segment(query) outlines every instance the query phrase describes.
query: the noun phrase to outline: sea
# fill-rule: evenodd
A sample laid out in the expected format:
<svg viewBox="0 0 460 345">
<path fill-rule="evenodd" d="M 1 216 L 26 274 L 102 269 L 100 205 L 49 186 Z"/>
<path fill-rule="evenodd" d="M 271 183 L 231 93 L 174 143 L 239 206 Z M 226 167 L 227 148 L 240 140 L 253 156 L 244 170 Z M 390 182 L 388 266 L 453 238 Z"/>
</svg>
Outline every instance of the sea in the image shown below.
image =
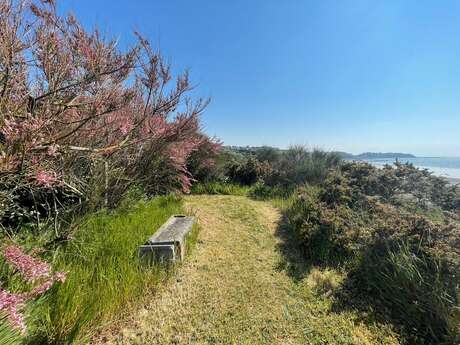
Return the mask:
<svg viewBox="0 0 460 345">
<path fill-rule="evenodd" d="M 402 163 L 408 162 L 413 164 L 416 168 L 427 169 L 435 175 L 447 178 L 448 179 L 460 179 L 460 157 L 418 157 L 414 158 L 398 158 L 398 161 Z M 386 164 L 392 165 L 396 160 L 395 158 L 384 158 L 380 159 L 364 159 L 362 160 L 378 167 L 382 167 Z"/>
</svg>

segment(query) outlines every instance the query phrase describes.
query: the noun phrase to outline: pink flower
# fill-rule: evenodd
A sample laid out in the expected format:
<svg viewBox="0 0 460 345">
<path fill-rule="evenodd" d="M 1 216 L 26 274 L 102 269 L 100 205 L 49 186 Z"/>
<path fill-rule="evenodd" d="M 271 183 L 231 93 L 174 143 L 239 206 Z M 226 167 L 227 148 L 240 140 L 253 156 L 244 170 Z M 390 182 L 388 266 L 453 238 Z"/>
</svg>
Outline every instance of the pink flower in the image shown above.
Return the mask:
<svg viewBox="0 0 460 345">
<path fill-rule="evenodd" d="M 24 279 L 29 282 L 34 282 L 39 279 L 49 277 L 51 273 L 51 267 L 46 263 L 29 255 L 23 253 L 21 249 L 17 246 L 12 245 L 3 249 L 3 253 L 5 260 L 19 272 L 20 272 Z"/>
<path fill-rule="evenodd" d="M 20 294 L 14 294 L 4 290 L 0 288 L 0 311 L 4 312 L 14 328 L 18 329 L 24 334 L 26 330 L 26 326 L 25 324 L 23 315 L 19 313 L 19 309 L 23 307 L 25 301 L 24 297 Z"/>
<path fill-rule="evenodd" d="M 124 121 L 120 127 L 120 132 L 124 135 L 126 135 L 133 130 L 134 126 L 132 122 L 129 118 L 125 118 Z"/>
<path fill-rule="evenodd" d="M 57 173 L 53 172 L 49 172 L 44 170 L 39 170 L 35 175 L 35 179 L 38 185 L 41 186 L 48 188 L 51 188 L 58 183 Z"/>
<path fill-rule="evenodd" d="M 28 299 L 36 297 L 44 293 L 50 289 L 56 281 L 57 282 L 61 282 L 61 283 L 65 282 L 66 278 L 66 273 L 64 272 L 56 272 L 53 276 L 45 281 L 41 284 L 35 287 L 29 292 L 25 294 L 26 298 Z"/>
<path fill-rule="evenodd" d="M 48 155 L 54 157 L 58 155 L 58 147 L 59 149 L 58 145 L 52 145 L 48 147 L 47 152 Z"/>
<path fill-rule="evenodd" d="M 66 279 L 66 273 L 64 272 L 56 272 L 54 275 L 54 281 L 58 281 L 62 283 L 64 283 Z"/>
<path fill-rule="evenodd" d="M 26 327 L 23 316 L 19 311 L 24 305 L 27 300 L 37 297 L 50 289 L 55 282 L 64 282 L 66 278 L 66 272 L 56 272 L 52 275 L 50 266 L 46 263 L 38 259 L 24 253 L 18 246 L 11 245 L 3 248 L 3 254 L 6 261 L 20 273 L 24 280 L 31 283 L 41 280 L 41 283 L 28 292 L 19 294 L 11 293 L 0 288 L 0 312 L 4 312 L 14 327 L 25 333 Z"/>
<path fill-rule="evenodd" d="M 34 166 L 38 164 L 40 160 L 38 156 L 33 156 L 31 160 L 31 165 L 33 165 Z"/>
</svg>

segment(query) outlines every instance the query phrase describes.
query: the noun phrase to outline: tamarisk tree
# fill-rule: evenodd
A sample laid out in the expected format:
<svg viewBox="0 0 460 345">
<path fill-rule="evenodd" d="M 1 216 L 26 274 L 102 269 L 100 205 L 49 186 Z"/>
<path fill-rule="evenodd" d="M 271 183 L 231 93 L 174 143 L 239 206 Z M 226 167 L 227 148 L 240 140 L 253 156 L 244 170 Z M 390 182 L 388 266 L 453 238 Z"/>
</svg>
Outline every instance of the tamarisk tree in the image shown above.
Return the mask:
<svg viewBox="0 0 460 345">
<path fill-rule="evenodd" d="M 135 32 L 137 44 L 125 51 L 120 50 L 116 40 L 108 39 L 97 30 L 87 32 L 73 15 L 62 16 L 58 14 L 54 0 L 0 0 L 0 204 L 0 217 L 3 225 L 17 224 L 24 219 L 32 219 L 40 223 L 40 217 L 55 215 L 67 205 L 85 204 L 102 185 L 102 194 L 109 195 L 115 200 L 133 183 L 140 182 L 147 191 L 155 193 L 180 189 L 187 191 L 192 179 L 186 168 L 187 158 L 204 144 L 218 150 L 220 144 L 201 133 L 199 118 L 209 101 L 201 99 L 193 101 L 188 95 L 192 89 L 187 72 L 174 77 L 170 66 L 145 38 Z"/>
</svg>

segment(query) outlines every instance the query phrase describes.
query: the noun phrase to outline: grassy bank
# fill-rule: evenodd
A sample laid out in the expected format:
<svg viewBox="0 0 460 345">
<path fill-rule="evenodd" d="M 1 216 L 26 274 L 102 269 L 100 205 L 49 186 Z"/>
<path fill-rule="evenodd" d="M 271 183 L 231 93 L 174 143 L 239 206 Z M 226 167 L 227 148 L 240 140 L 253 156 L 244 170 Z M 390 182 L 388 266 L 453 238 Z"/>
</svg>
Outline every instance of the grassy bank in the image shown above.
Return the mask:
<svg viewBox="0 0 460 345">
<path fill-rule="evenodd" d="M 48 259 L 55 269 L 68 272 L 66 282 L 55 286 L 41 298 L 31 303 L 27 308 L 29 331 L 26 344 L 63 344 L 84 342 L 109 320 L 113 321 L 143 301 L 144 296 L 153 290 L 167 275 L 166 269 L 159 267 L 144 267 L 140 265 L 137 256 L 137 247 L 149 237 L 171 215 L 183 212 L 181 201 L 174 197 L 159 197 L 152 200 L 137 202 L 132 207 L 119 209 L 113 213 L 99 212 L 84 218 L 72 235 L 72 239 L 65 244 L 48 250 Z M 37 243 L 37 239 L 30 238 L 26 241 Z"/>
</svg>

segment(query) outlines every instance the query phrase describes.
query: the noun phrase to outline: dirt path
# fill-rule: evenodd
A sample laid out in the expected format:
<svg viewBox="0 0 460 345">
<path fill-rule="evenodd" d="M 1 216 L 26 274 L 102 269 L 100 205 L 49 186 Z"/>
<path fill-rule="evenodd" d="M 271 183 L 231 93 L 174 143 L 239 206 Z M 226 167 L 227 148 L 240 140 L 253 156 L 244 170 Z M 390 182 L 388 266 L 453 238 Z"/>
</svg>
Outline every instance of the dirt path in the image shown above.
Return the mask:
<svg viewBox="0 0 460 345">
<path fill-rule="evenodd" d="M 363 325 L 352 312 L 332 313 L 330 299 L 315 295 L 306 283 L 307 279 L 293 279 L 288 273 L 283 255 L 279 249 L 280 239 L 275 235 L 280 218 L 279 211 L 269 203 L 253 201 L 244 197 L 226 196 L 193 196 L 187 198 L 186 205 L 196 213 L 201 229 L 196 247 L 178 272 L 174 280 L 158 293 L 152 302 L 138 313 L 126 328 L 107 342 L 113 344 L 353 344 L 396 343 L 391 336 L 376 336 L 378 325 Z"/>
</svg>

